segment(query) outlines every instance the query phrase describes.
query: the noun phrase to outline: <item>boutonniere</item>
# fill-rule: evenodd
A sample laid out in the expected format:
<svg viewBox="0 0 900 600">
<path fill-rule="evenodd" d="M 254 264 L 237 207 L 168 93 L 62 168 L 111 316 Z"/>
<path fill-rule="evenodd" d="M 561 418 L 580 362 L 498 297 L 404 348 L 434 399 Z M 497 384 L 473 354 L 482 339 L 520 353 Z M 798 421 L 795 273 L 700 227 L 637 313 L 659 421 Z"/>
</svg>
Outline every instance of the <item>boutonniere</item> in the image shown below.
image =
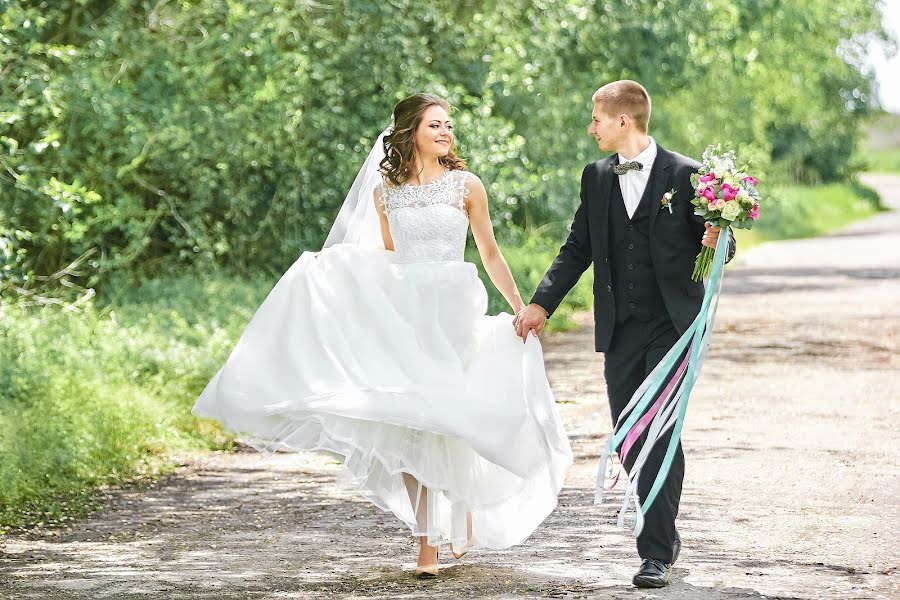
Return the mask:
<svg viewBox="0 0 900 600">
<path fill-rule="evenodd" d="M 672 207 L 671 202 L 676 192 L 674 188 L 664 194 L 661 200 L 661 206 L 667 208 L 671 215 L 672 213 Z"/>
</svg>

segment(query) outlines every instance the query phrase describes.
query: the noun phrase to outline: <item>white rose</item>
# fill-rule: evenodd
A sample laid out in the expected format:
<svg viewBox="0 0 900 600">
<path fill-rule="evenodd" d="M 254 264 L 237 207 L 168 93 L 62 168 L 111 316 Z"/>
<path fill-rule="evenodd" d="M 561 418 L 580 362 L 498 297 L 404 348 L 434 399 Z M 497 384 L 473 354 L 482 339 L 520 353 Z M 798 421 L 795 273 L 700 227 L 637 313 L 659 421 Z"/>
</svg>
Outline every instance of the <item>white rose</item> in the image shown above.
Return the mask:
<svg viewBox="0 0 900 600">
<path fill-rule="evenodd" d="M 721 211 L 721 216 L 727 220 L 734 221 L 738 217 L 742 210 L 738 202 L 734 201 L 727 201 Z"/>
</svg>

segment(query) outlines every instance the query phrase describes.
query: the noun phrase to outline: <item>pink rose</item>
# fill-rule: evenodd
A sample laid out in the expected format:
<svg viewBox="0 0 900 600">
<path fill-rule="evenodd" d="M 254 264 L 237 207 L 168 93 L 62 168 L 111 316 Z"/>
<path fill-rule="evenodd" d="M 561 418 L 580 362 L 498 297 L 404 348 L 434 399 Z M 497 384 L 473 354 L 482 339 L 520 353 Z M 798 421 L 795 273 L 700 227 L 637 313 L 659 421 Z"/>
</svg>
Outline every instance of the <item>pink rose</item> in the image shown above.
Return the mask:
<svg viewBox="0 0 900 600">
<path fill-rule="evenodd" d="M 716 175 L 712 172 L 710 172 L 705 175 L 701 175 L 699 178 L 699 182 L 704 183 L 712 182 L 716 180 Z"/>
<path fill-rule="evenodd" d="M 705 197 L 707 200 L 712 201 L 716 199 L 716 195 L 713 186 L 708 186 L 701 191 L 701 196 Z"/>
<path fill-rule="evenodd" d="M 745 176 L 742 180 L 743 183 L 748 183 L 754 187 L 758 185 L 758 181 L 755 177 L 749 176 Z"/>
<path fill-rule="evenodd" d="M 714 198 L 710 200 L 708 207 L 711 210 L 721 210 L 725 205 L 725 200 L 718 198 Z"/>
<path fill-rule="evenodd" d="M 721 189 L 723 194 L 723 199 L 726 201 L 730 201 L 734 200 L 737 196 L 739 189 L 732 186 L 726 183 L 722 183 Z"/>
<path fill-rule="evenodd" d="M 757 220 L 759 217 L 759 204 L 757 203 L 750 209 L 749 213 L 749 217 L 753 220 Z"/>
</svg>

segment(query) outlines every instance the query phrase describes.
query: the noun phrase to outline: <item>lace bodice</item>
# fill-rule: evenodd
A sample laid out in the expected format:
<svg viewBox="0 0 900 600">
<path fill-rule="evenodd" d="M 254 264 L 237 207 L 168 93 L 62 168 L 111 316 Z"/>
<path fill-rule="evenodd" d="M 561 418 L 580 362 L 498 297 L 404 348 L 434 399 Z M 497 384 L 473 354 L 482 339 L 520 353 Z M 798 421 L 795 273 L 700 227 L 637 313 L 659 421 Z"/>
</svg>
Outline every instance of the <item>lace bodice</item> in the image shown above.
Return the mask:
<svg viewBox="0 0 900 600">
<path fill-rule="evenodd" d="M 396 262 L 409 263 L 451 261 L 463 261 L 468 226 L 468 217 L 465 210 L 466 182 L 473 175 L 465 171 L 447 171 L 444 175 L 429 183 L 421 185 L 406 184 L 396 187 L 384 182 L 380 185 L 381 201 L 387 216 L 394 245 Z"/>
</svg>

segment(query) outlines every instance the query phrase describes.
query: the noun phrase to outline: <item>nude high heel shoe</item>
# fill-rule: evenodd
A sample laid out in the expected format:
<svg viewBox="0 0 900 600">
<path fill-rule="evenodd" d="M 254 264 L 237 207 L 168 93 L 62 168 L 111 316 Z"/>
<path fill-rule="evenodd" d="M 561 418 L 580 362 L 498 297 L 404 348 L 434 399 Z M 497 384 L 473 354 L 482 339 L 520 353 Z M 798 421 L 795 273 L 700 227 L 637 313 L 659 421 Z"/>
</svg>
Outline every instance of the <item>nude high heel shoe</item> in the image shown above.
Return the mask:
<svg viewBox="0 0 900 600">
<path fill-rule="evenodd" d="M 472 547 L 473 545 L 473 541 L 471 536 L 463 546 L 460 552 L 458 553 L 454 550 L 452 550 L 452 554 L 455 559 L 459 559 L 463 558 Z"/>
<path fill-rule="evenodd" d="M 434 578 L 438 576 L 439 572 L 439 553 L 436 553 L 435 563 L 421 566 L 417 565 L 415 572 L 418 579 L 425 579 Z"/>
</svg>

